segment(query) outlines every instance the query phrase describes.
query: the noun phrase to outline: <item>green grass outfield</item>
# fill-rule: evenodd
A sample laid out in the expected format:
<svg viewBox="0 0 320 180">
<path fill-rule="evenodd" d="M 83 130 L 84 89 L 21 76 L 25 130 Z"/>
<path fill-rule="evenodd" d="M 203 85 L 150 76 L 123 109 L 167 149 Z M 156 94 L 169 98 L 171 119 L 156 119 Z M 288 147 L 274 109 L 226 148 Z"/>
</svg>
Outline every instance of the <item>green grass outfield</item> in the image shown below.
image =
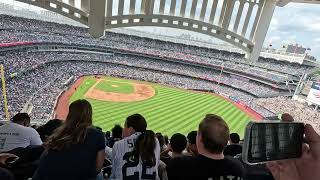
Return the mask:
<svg viewBox="0 0 320 180">
<path fill-rule="evenodd" d="M 91 99 L 86 99 L 93 105 L 93 117 L 94 125 L 102 127 L 104 131 L 110 130 L 115 124 L 119 124 L 123 126 L 126 117 L 135 113 L 140 113 L 148 120 L 148 128 L 156 132 L 161 132 L 169 136 L 177 132 L 185 134 L 193 130 L 196 130 L 199 123 L 206 114 L 211 113 L 222 116 L 227 122 L 232 132 L 238 132 L 242 138 L 244 134 L 245 127 L 251 118 L 246 113 L 239 109 L 231 103 L 223 98 L 209 94 L 205 94 L 184 90 L 148 83 L 156 90 L 156 94 L 153 97 L 143 101 L 133 102 L 115 102 L 103 101 Z M 99 89 L 107 91 L 117 92 L 118 88 L 120 93 L 127 93 L 134 90 L 131 84 L 135 81 L 110 77 L 105 77 L 108 81 L 102 81 L 103 83 Z M 83 99 L 85 93 L 95 84 L 96 79 L 92 77 L 87 77 L 78 88 L 71 98 L 71 102 L 77 99 Z M 113 84 L 119 86 L 116 88 L 112 87 Z M 138 82 L 142 84 L 146 82 Z"/>
<path fill-rule="evenodd" d="M 113 82 L 107 81 L 102 81 L 98 83 L 95 88 L 106 92 L 113 92 L 125 94 L 129 94 L 133 92 L 134 90 L 133 86 L 131 84 L 119 82 L 117 81 L 111 81 Z"/>
</svg>

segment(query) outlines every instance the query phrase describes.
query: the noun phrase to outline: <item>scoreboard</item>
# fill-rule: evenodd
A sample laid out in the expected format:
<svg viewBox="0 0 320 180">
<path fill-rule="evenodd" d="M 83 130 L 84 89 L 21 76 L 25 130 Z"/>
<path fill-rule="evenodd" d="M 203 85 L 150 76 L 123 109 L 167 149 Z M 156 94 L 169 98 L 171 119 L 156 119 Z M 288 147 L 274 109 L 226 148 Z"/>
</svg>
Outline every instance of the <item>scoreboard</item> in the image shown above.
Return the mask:
<svg viewBox="0 0 320 180">
<path fill-rule="evenodd" d="M 317 104 L 315 105 L 320 105 L 320 83 L 318 82 L 313 82 L 311 88 L 307 97 L 307 101 L 310 103 Z"/>
</svg>

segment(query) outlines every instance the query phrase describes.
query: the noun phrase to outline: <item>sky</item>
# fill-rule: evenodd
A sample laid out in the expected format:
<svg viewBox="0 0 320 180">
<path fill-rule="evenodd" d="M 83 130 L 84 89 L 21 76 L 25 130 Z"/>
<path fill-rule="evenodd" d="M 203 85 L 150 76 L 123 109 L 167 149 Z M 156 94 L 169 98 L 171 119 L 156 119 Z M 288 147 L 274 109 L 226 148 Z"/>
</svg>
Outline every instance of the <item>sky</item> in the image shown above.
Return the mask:
<svg viewBox="0 0 320 180">
<path fill-rule="evenodd" d="M 273 16 L 265 41 L 263 46 L 267 46 L 271 43 L 274 48 L 281 48 L 283 44 L 293 43 L 293 44 L 297 43 L 311 49 L 310 54 L 315 56 L 319 61 L 320 59 L 320 5 L 310 4 L 306 4 L 290 3 L 284 7 L 277 7 Z M 139 27 L 138 30 L 144 30 L 148 31 L 162 34 L 166 34 L 179 35 L 183 33 L 188 33 L 195 37 L 198 37 L 204 39 L 209 38 L 205 36 L 197 33 L 189 32 L 184 31 L 165 28 L 143 28 Z M 188 4 L 186 9 L 186 13 L 190 13 L 191 5 L 190 0 L 188 0 Z M 196 17 L 199 16 L 200 11 L 201 7 L 198 5 L 196 12 Z M 169 12 L 170 5 L 168 2 L 166 5 L 165 12 Z M 10 3 L 14 0 L 0 0 L 0 2 Z M 80 7 L 80 0 L 75 0 L 76 6 Z M 129 7 L 124 7 L 124 13 L 129 12 Z M 218 10 L 221 9 L 222 4 L 219 1 L 218 6 Z M 15 3 L 16 7 L 17 6 L 21 5 L 25 7 L 22 3 Z M 159 0 L 156 0 L 156 7 L 159 7 Z M 117 10 L 113 10 L 113 14 L 117 14 Z M 182 0 L 177 0 L 177 7 L 179 3 Z M 213 0 L 209 0 L 208 8 L 210 4 Z M 39 9 L 37 8 L 32 8 L 30 5 L 29 9 Z M 63 2 L 67 2 L 69 0 L 63 0 Z M 135 10 L 140 10 L 137 6 Z M 213 42 L 222 42 L 217 40 Z M 117 2 L 113 5 L 116 6 Z M 250 22 L 249 28 L 251 24 Z M 231 22 L 232 25 L 232 19 Z"/>
<path fill-rule="evenodd" d="M 265 40 L 265 44 L 272 44 L 273 46 L 280 47 L 286 43 L 296 43 L 301 44 L 306 47 L 311 49 L 311 54 L 317 57 L 318 60 L 320 60 L 320 8 L 320 4 L 307 4 L 291 3 L 284 7 L 277 7 L 270 26 L 267 36 Z"/>
</svg>

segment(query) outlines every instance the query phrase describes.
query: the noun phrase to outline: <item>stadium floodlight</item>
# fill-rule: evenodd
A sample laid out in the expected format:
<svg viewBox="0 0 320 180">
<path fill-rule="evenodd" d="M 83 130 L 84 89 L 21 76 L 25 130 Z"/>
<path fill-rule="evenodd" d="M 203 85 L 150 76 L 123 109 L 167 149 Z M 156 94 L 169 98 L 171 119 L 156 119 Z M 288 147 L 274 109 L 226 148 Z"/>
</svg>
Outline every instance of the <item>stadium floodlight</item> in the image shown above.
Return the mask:
<svg viewBox="0 0 320 180">
<path fill-rule="evenodd" d="M 0 71 L 2 86 L 2 92 L 3 96 L 4 110 L 6 119 L 9 120 L 9 115 L 8 106 L 6 93 L 5 78 L 4 67 L 1 63 L 0 65 Z"/>
</svg>

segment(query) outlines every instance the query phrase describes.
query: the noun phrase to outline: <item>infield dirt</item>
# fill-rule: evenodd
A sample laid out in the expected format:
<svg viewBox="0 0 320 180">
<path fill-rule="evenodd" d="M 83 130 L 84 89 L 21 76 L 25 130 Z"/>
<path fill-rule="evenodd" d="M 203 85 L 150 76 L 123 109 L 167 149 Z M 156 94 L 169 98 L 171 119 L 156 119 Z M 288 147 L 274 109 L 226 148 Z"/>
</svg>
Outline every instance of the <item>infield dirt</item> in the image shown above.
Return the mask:
<svg viewBox="0 0 320 180">
<path fill-rule="evenodd" d="M 155 95 L 155 91 L 153 87 L 149 85 L 145 84 L 131 83 L 134 88 L 134 92 L 129 94 L 118 93 L 114 92 L 106 92 L 95 88 L 95 86 L 101 82 L 102 81 L 108 81 L 112 83 L 113 82 L 108 80 L 102 79 L 98 79 L 96 83 L 86 92 L 85 97 L 89 99 L 101 100 L 102 101 L 122 102 L 133 102 L 145 100 L 150 98 L 154 96 Z"/>
</svg>

